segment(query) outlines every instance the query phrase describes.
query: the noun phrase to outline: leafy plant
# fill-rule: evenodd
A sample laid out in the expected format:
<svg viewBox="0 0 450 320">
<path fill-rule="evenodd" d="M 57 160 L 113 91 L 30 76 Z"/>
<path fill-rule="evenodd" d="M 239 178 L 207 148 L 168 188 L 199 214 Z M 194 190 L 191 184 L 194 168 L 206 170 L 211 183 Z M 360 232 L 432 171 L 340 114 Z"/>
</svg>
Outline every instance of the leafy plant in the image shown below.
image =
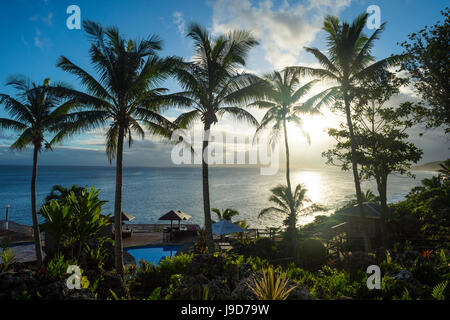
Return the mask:
<svg viewBox="0 0 450 320">
<path fill-rule="evenodd" d="M 437 300 L 445 300 L 445 296 L 444 293 L 446 288 L 448 284 L 448 279 L 447 281 L 440 283 L 433 288 L 432 293 L 432 297 Z"/>
<path fill-rule="evenodd" d="M 45 270 L 45 276 L 47 279 L 56 280 L 64 279 L 66 276 L 66 272 L 69 265 L 76 265 L 76 262 L 72 260 L 65 259 L 64 255 L 60 255 L 54 257 L 49 261 Z"/>
<path fill-rule="evenodd" d="M 2 243 L 0 249 L 0 255 L 1 259 L 0 268 L 0 272 L 4 272 L 7 271 L 14 261 L 15 259 L 15 255 L 6 243 Z"/>
<path fill-rule="evenodd" d="M 289 287 L 289 279 L 286 274 L 287 273 L 274 272 L 273 267 L 269 266 L 268 268 L 262 270 L 262 277 L 257 277 L 251 282 L 246 284 L 250 291 L 256 296 L 258 300 L 286 300 L 289 295 L 289 293 L 297 287 L 296 285 Z"/>
</svg>

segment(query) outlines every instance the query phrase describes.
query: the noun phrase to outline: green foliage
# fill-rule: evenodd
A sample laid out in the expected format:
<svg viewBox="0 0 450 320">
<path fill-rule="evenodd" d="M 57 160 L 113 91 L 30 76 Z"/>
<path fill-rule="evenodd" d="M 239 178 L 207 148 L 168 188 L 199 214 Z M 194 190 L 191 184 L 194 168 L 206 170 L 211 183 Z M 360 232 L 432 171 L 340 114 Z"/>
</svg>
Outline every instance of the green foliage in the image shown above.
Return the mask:
<svg viewBox="0 0 450 320">
<path fill-rule="evenodd" d="M 4 272 L 7 271 L 14 261 L 16 255 L 12 252 L 11 248 L 8 247 L 8 243 L 2 241 L 0 248 L 0 256 L 1 260 L 0 267 L 0 272 Z"/>
<path fill-rule="evenodd" d="M 418 116 L 426 121 L 428 127 L 436 127 L 443 126 L 448 134 L 450 131 L 450 115 L 448 111 L 450 107 L 449 102 L 448 82 L 449 76 L 448 60 L 450 28 L 450 11 L 447 6 L 441 13 L 443 19 L 432 26 L 426 26 L 417 32 L 412 33 L 408 36 L 409 40 L 402 43 L 405 53 L 408 54 L 408 60 L 404 61 L 403 65 L 403 69 L 408 71 L 415 89 L 420 93 L 422 100 L 418 106 Z"/>
<path fill-rule="evenodd" d="M 388 227 L 395 237 L 418 239 L 416 238 L 429 239 L 429 245 L 436 246 L 449 249 L 449 242 L 447 237 L 450 232 L 450 220 L 447 213 L 450 208 L 450 180 L 438 175 L 431 178 L 422 180 L 422 185 L 412 189 L 406 197 L 406 200 L 393 205 L 392 212 L 387 221 Z"/>
<path fill-rule="evenodd" d="M 298 262 L 299 266 L 303 267 L 309 270 L 316 270 L 320 268 L 327 263 L 327 250 L 324 244 L 321 240 L 317 239 L 302 239 L 299 243 L 297 257 Z"/>
<path fill-rule="evenodd" d="M 162 296 L 166 294 L 170 295 L 174 291 L 181 281 L 180 276 L 184 274 L 191 263 L 194 255 L 192 254 L 179 254 L 174 256 L 166 258 L 160 261 L 159 265 L 155 265 L 141 260 L 139 269 L 135 268 L 128 269 L 126 276 L 127 283 L 131 290 L 141 297 L 146 297 L 150 291 L 151 292 L 159 287 L 161 287 Z"/>
<path fill-rule="evenodd" d="M 208 251 L 207 242 L 207 234 L 206 230 L 202 229 L 197 231 L 197 239 L 194 245 L 194 251 L 199 254 L 205 253 Z"/>
<path fill-rule="evenodd" d="M 336 269 L 333 269 L 328 266 L 323 266 L 319 272 L 315 282 L 313 286 L 310 291 L 312 295 L 318 298 L 325 299 L 338 299 L 344 297 L 355 297 L 363 285 L 365 286 L 365 282 L 359 281 L 352 281 L 350 274 L 345 271 L 341 272 Z"/>
<path fill-rule="evenodd" d="M 64 252 L 79 260 L 81 256 L 83 249 L 88 247 L 88 241 L 96 237 L 96 235 L 101 229 L 109 224 L 108 218 L 100 216 L 102 207 L 106 202 L 99 199 L 100 190 L 96 190 L 93 186 L 89 191 L 86 187 L 76 195 L 72 190 L 68 196 L 57 200 L 53 200 L 47 205 L 42 205 L 40 212 L 45 219 L 45 229 L 54 237 L 56 244 L 56 254 L 59 254 L 60 248 L 65 248 Z M 100 248 L 93 251 L 89 248 L 85 249 L 91 258 L 99 258 L 105 254 Z"/>
<path fill-rule="evenodd" d="M 89 246 L 85 244 L 84 251 L 86 258 L 87 268 L 90 270 L 94 270 L 101 271 L 104 269 L 106 260 L 110 253 L 105 247 L 104 243 L 113 241 L 110 239 L 99 239 L 94 247 Z"/>
<path fill-rule="evenodd" d="M 59 255 L 52 258 L 48 263 L 45 270 L 45 276 L 47 279 L 54 280 L 58 280 L 66 278 L 67 273 L 66 273 L 69 266 L 70 265 L 77 265 L 76 261 L 70 259 L 66 259 L 63 255 Z"/>
<path fill-rule="evenodd" d="M 445 300 L 445 297 L 444 293 L 448 284 L 448 280 L 447 280 L 444 282 L 440 283 L 434 287 L 432 293 L 432 297 L 437 300 Z"/>
</svg>

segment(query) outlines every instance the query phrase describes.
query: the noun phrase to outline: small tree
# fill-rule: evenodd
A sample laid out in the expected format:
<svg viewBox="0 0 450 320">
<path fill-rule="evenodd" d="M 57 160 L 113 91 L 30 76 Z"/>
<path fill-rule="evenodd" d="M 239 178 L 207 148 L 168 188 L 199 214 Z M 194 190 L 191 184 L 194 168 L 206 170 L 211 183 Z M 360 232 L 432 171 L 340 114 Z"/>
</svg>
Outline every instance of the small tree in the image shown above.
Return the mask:
<svg viewBox="0 0 450 320">
<path fill-rule="evenodd" d="M 373 178 L 375 179 L 382 209 L 381 215 L 383 239 L 385 234 L 384 225 L 388 211 L 387 202 L 387 188 L 388 176 L 393 173 L 412 175 L 409 171 L 412 164 L 420 160 L 423 152 L 412 143 L 407 140 L 409 136 L 406 130 L 413 126 L 415 122 L 411 120 L 413 109 L 412 104 L 407 102 L 395 107 L 388 107 L 386 104 L 392 96 L 398 92 L 398 87 L 402 84 L 390 75 L 379 83 L 367 83 L 357 90 L 357 105 L 353 117 L 355 138 L 357 142 L 356 156 L 357 162 L 360 167 L 360 178 L 367 180 Z M 351 152 L 349 131 L 342 125 L 340 129 L 332 129 L 328 131 L 329 135 L 335 138 L 337 142 L 334 148 L 321 154 L 328 159 L 327 163 L 340 165 L 343 170 L 349 170 L 351 163 Z"/>
<path fill-rule="evenodd" d="M 413 33 L 408 36 L 409 40 L 402 43 L 406 53 L 410 58 L 403 63 L 403 69 L 409 72 L 412 78 L 414 86 L 423 99 L 419 104 L 419 115 L 424 117 L 427 121 L 427 127 L 433 127 L 444 126 L 446 133 L 450 133 L 450 69 L 448 65 L 450 58 L 450 12 L 448 7 L 441 11 L 444 20 L 432 26 L 426 26 L 418 32 Z M 424 108 L 427 103 L 428 107 Z"/>
</svg>

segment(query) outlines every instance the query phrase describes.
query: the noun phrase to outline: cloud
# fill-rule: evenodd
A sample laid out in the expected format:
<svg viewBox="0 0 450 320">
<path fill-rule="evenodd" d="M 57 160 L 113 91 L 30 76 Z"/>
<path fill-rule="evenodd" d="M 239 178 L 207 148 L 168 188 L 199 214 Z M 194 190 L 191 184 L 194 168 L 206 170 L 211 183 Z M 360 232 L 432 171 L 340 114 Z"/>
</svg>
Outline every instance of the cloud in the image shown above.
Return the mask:
<svg viewBox="0 0 450 320">
<path fill-rule="evenodd" d="M 181 12 L 177 11 L 176 10 L 173 14 L 173 21 L 174 23 L 177 27 L 179 34 L 183 36 L 184 38 L 185 34 L 185 21 Z"/>
<path fill-rule="evenodd" d="M 50 39 L 44 36 L 39 28 L 35 28 L 35 34 L 33 38 L 33 41 L 35 46 L 41 48 L 39 49 L 44 49 L 52 46 L 52 43 Z"/>
<path fill-rule="evenodd" d="M 53 13 L 51 12 L 49 12 L 48 15 L 42 18 L 42 21 L 49 25 L 52 25 L 53 23 L 52 21 L 53 17 Z"/>
<path fill-rule="evenodd" d="M 223 33 L 233 29 L 249 29 L 260 39 L 265 59 L 276 68 L 280 68 L 297 63 L 304 46 L 310 45 L 315 39 L 317 34 L 321 29 L 324 17 L 329 14 L 336 15 L 350 4 L 351 0 L 310 0 L 303 4 L 289 4 L 288 0 L 277 6 L 274 5 L 275 1 L 267 0 L 254 4 L 248 0 L 219 0 L 214 4 L 213 13 L 213 33 Z"/>
</svg>

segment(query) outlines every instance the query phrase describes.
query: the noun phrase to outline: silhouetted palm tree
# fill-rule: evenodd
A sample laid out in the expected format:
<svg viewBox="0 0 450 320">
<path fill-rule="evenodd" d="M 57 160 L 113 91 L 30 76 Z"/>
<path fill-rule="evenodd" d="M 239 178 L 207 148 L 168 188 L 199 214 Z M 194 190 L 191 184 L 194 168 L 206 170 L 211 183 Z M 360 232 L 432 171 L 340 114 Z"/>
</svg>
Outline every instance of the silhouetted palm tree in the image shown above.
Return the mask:
<svg viewBox="0 0 450 320">
<path fill-rule="evenodd" d="M 364 193 L 362 193 L 362 196 L 363 202 L 367 202 L 380 203 L 380 197 L 376 195 L 369 189 Z M 345 206 L 346 207 L 353 207 L 358 205 L 358 201 L 356 196 L 355 194 L 355 198 L 349 201 Z"/>
<path fill-rule="evenodd" d="M 81 195 L 85 189 L 86 188 L 75 185 L 73 185 L 69 188 L 65 187 L 61 185 L 54 185 L 51 190 L 50 194 L 45 198 L 45 204 L 49 204 L 52 200 L 58 200 L 64 198 L 65 198 L 71 194 L 72 191 L 76 196 Z"/>
<path fill-rule="evenodd" d="M 215 213 L 216 213 L 217 217 L 218 217 L 219 221 L 226 220 L 231 221 L 234 216 L 239 215 L 239 212 L 236 210 L 228 208 L 222 210 L 222 211 L 217 208 L 212 208 L 211 211 Z"/>
<path fill-rule="evenodd" d="M 213 39 L 206 29 L 194 23 L 189 26 L 188 36 L 194 41 L 195 55 L 191 62 L 179 63 L 174 72 L 180 84 L 185 91 L 178 93 L 190 101 L 187 105 L 194 109 L 180 115 L 175 122 L 178 126 L 186 128 L 195 120 L 200 119 L 203 123 L 205 135 L 202 147 L 202 154 L 205 155 L 209 140 L 209 129 L 218 122 L 218 117 L 227 114 L 232 116 L 239 120 L 244 120 L 257 127 L 258 122 L 252 115 L 241 107 L 262 96 L 263 81 L 257 77 L 248 73 L 240 72 L 239 68 L 245 67 L 245 59 L 249 50 L 259 42 L 247 31 L 233 31 L 226 35 L 221 35 Z M 207 235 L 209 249 L 214 248 L 211 225 L 211 217 L 208 170 L 208 162 L 202 157 L 203 196 L 205 227 Z"/>
<path fill-rule="evenodd" d="M 328 56 L 324 54 L 317 48 L 306 48 L 306 51 L 312 53 L 323 68 L 297 67 L 298 70 L 305 74 L 332 81 L 335 85 L 324 91 L 321 96 L 316 97 L 323 103 L 329 103 L 335 100 L 343 101 L 349 131 L 352 157 L 352 167 L 356 191 L 361 218 L 365 220 L 362 204 L 362 195 L 357 165 L 356 150 L 356 142 L 354 138 L 351 110 L 354 88 L 361 84 L 364 80 L 370 79 L 376 81 L 382 78 L 388 67 L 398 64 L 404 56 L 393 56 L 377 61 L 371 54 L 375 40 L 379 38 L 380 33 L 384 30 L 385 22 L 368 38 L 362 33 L 369 14 L 365 13 L 360 15 L 350 24 L 346 22 L 341 22 L 338 17 L 330 16 L 325 18 L 323 29 L 327 35 L 327 42 Z M 364 242 L 366 251 L 370 250 L 370 244 L 365 223 L 363 223 Z"/>
<path fill-rule="evenodd" d="M 261 123 L 256 132 L 255 136 L 264 129 L 270 126 L 271 134 L 271 140 L 277 139 L 281 130 L 283 131 L 286 154 L 286 178 L 290 197 L 292 192 L 290 177 L 290 164 L 289 147 L 287 129 L 287 122 L 294 122 L 302 129 L 302 119 L 299 117 L 303 114 L 318 114 L 316 97 L 311 98 L 305 104 L 298 101 L 307 94 L 317 80 L 313 80 L 300 87 L 300 74 L 296 69 L 290 68 L 285 68 L 282 72 L 274 71 L 273 73 L 267 74 L 263 77 L 268 84 L 267 95 L 266 99 L 251 103 L 250 106 L 255 106 L 262 109 L 268 109 L 261 121 Z M 310 138 L 308 133 L 304 131 L 303 133 L 310 143 Z"/>
<path fill-rule="evenodd" d="M 263 217 L 269 214 L 280 214 L 287 218 L 282 222 L 286 228 L 286 232 L 288 236 L 293 242 L 294 251 L 297 244 L 297 227 L 298 216 L 301 214 L 308 214 L 316 211 L 323 210 L 323 208 L 316 204 L 311 204 L 309 207 L 304 204 L 312 201 L 306 196 L 307 189 L 301 184 L 297 185 L 291 197 L 289 187 L 280 184 L 270 190 L 272 194 L 268 200 L 273 203 L 273 206 L 264 209 L 260 212 L 258 217 Z"/>
<path fill-rule="evenodd" d="M 175 99 L 175 95 L 163 95 L 168 90 L 157 86 L 166 78 L 172 64 L 172 59 L 162 59 L 157 56 L 157 51 L 161 49 L 161 40 L 155 35 L 141 41 L 133 40 L 126 41 L 120 34 L 118 29 L 114 27 L 103 28 L 100 24 L 90 21 L 84 21 L 83 25 L 91 40 L 90 58 L 97 76 L 92 75 L 63 56 L 59 60 L 57 65 L 62 69 L 77 76 L 87 92 L 67 91 L 63 93 L 73 97 L 90 110 L 82 112 L 84 118 L 65 129 L 69 132 L 74 133 L 92 128 L 108 125 L 108 130 L 106 134 L 106 152 L 111 163 L 116 157 L 116 185 L 114 211 L 115 233 L 115 266 L 118 273 L 123 275 L 123 256 L 121 212 L 122 208 L 122 176 L 124 139 L 127 139 L 130 147 L 132 143 L 132 133 L 144 138 L 146 128 L 150 133 L 169 137 L 172 124 L 159 113 Z"/>
<path fill-rule="evenodd" d="M 447 177 L 450 177 L 450 159 L 447 159 L 442 163 L 438 165 L 442 168 L 437 171 Z"/>
<path fill-rule="evenodd" d="M 42 264 L 42 248 L 37 214 L 36 191 L 36 187 L 38 160 L 38 156 L 43 147 L 50 149 L 54 141 L 48 142 L 43 135 L 50 133 L 59 135 L 59 142 L 64 138 L 64 134 L 60 130 L 61 124 L 68 124 L 68 120 L 77 118 L 67 113 L 75 106 L 73 100 L 65 100 L 54 95 L 49 79 L 45 79 L 42 85 L 38 85 L 23 77 L 13 77 L 6 83 L 17 91 L 17 96 L 13 97 L 5 94 L 0 94 L 0 104 L 3 104 L 6 112 L 10 115 L 10 119 L 4 118 L 0 118 L 0 128 L 12 130 L 21 133 L 17 140 L 11 145 L 11 149 L 20 151 L 24 149 L 29 145 L 33 145 L 33 165 L 31 183 L 31 201 L 33 228 L 35 247 L 38 264 Z M 58 84 L 54 87 L 62 88 L 66 88 L 64 84 Z"/>
</svg>

